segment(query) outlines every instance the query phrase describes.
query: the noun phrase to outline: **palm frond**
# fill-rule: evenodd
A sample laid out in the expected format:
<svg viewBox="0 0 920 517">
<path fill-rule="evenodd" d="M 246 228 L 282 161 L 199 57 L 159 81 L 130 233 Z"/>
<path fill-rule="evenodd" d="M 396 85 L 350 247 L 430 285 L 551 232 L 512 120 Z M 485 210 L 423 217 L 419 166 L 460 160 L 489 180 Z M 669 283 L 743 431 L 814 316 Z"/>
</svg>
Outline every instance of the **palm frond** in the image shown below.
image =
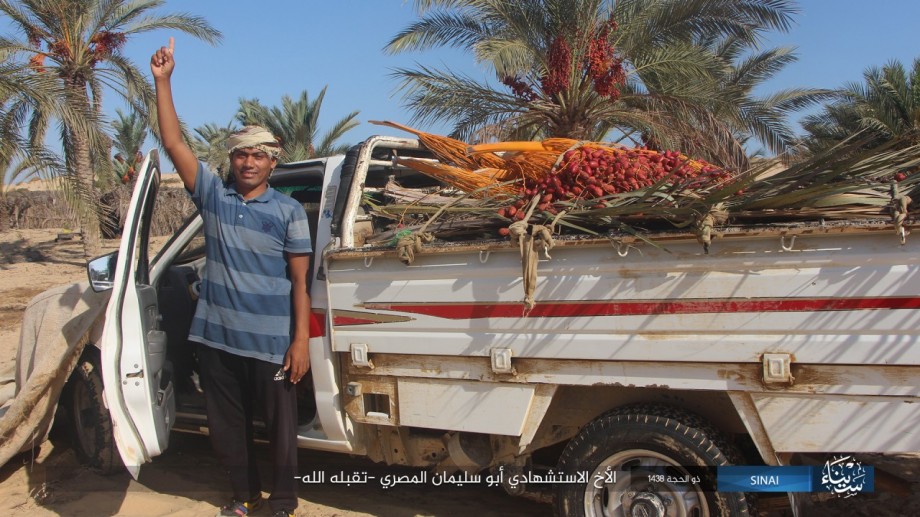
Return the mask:
<svg viewBox="0 0 920 517">
<path fill-rule="evenodd" d="M 448 46 L 458 48 L 472 49 L 476 42 L 494 33 L 488 25 L 483 23 L 467 12 L 452 13 L 443 11 L 436 11 L 425 15 L 418 21 L 409 25 L 406 29 L 400 32 L 384 47 L 384 51 L 391 54 L 413 50 L 424 50 L 440 46 Z"/>
<path fill-rule="evenodd" d="M 887 141 L 900 141 L 904 146 L 920 142 L 920 89 L 920 60 L 916 60 L 911 73 L 897 61 L 890 62 L 883 67 L 868 67 L 863 74 L 863 82 L 849 82 L 831 104 L 826 105 L 822 113 L 803 119 L 803 126 L 809 133 L 803 141 L 810 151 L 815 152 L 860 132 L 868 132 L 873 138 L 864 145 L 871 147 Z"/>
<path fill-rule="evenodd" d="M 407 99 L 407 104 L 414 113 L 412 120 L 424 124 L 431 124 L 456 120 L 459 126 L 466 127 L 471 131 L 490 124 L 499 123 L 509 116 L 522 114 L 528 109 L 512 95 L 497 92 L 491 87 L 465 75 L 423 67 L 414 70 L 406 69 L 396 69 L 392 75 L 402 80 L 399 88 Z M 451 136 L 466 140 L 471 134 L 457 132 L 456 127 Z"/>
<path fill-rule="evenodd" d="M 327 87 L 324 87 L 316 97 L 311 100 L 306 89 L 295 99 L 287 95 L 282 97 L 281 106 L 267 107 L 257 99 L 240 99 L 240 106 L 236 118 L 242 125 L 255 124 L 265 127 L 281 140 L 283 161 L 298 161 L 326 154 L 345 145 L 336 143 L 348 131 L 357 126 L 356 116 L 358 112 L 353 112 L 337 122 L 333 126 L 320 140 L 318 136 L 319 131 L 318 122 Z"/>
<path fill-rule="evenodd" d="M 353 111 L 332 125 L 326 133 L 322 137 L 316 151 L 316 156 L 325 156 L 335 154 L 343 149 L 347 149 L 351 145 L 347 144 L 336 144 L 341 140 L 345 133 L 358 126 L 360 122 L 356 119 L 360 111 Z"/>
<path fill-rule="evenodd" d="M 125 33 L 136 34 L 165 29 L 178 30 L 212 45 L 218 44 L 222 38 L 221 32 L 212 26 L 202 17 L 186 13 L 171 14 L 154 16 L 148 16 L 132 21 L 125 29 Z"/>
</svg>

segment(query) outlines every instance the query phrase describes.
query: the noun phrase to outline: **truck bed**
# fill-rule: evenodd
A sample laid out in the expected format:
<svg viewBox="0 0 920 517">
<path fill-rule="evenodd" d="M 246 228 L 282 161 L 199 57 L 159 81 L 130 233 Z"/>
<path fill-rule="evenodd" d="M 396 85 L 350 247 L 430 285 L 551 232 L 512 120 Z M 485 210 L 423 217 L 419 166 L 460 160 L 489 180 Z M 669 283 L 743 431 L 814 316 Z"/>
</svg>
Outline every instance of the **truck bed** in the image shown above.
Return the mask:
<svg viewBox="0 0 920 517">
<path fill-rule="evenodd" d="M 920 351 L 917 347 L 920 299 L 920 242 L 910 238 L 903 246 L 887 222 L 804 224 L 734 228 L 720 233 L 707 255 L 692 234 L 668 232 L 640 239 L 630 236 L 558 238 L 549 258 L 541 256 L 533 310 L 524 312 L 521 257 L 517 245 L 500 240 L 425 245 L 410 266 L 402 263 L 393 249 L 369 247 L 334 250 L 327 255 L 326 270 L 333 322 L 332 347 L 346 357 L 358 343 L 377 362 L 371 374 L 434 379 L 457 378 L 516 384 L 646 387 L 735 393 L 735 405 L 751 405 L 776 451 L 856 450 L 861 451 L 910 451 L 920 447 L 914 403 L 920 395 Z M 767 353 L 786 361 L 788 378 L 780 383 L 763 377 Z M 515 364 L 512 375 L 496 374 L 489 361 L 498 352 Z"/>
</svg>

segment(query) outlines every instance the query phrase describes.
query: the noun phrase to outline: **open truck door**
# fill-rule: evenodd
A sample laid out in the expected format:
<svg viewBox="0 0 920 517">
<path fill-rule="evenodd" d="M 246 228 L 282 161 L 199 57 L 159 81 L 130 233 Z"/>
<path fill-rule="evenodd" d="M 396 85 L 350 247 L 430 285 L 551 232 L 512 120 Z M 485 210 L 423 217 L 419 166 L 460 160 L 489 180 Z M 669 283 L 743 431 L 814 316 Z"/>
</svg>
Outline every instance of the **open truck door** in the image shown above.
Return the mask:
<svg viewBox="0 0 920 517">
<path fill-rule="evenodd" d="M 163 452 L 167 447 L 169 433 L 175 420 L 175 396 L 172 375 L 166 359 L 167 334 L 159 327 L 160 316 L 155 285 L 151 285 L 148 246 L 154 206 L 160 181 L 158 154 L 155 149 L 149 153 L 140 170 L 130 203 L 116 261 L 113 255 L 109 263 L 115 262 L 111 295 L 105 314 L 105 324 L 101 339 L 102 365 L 105 399 L 113 424 L 113 433 L 121 458 L 133 477 L 137 478 L 140 466 Z"/>
</svg>

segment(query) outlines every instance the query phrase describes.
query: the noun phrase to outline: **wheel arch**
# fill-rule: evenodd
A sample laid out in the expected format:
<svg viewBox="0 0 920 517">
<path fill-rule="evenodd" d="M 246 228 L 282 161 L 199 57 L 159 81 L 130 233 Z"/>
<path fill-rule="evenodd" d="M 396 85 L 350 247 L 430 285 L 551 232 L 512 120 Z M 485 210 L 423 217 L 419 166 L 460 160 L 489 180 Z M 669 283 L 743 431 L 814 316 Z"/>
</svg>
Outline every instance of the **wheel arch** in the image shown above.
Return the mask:
<svg viewBox="0 0 920 517">
<path fill-rule="evenodd" d="M 741 461 L 741 455 L 722 433 L 703 417 L 687 409 L 654 403 L 627 404 L 590 420 L 566 446 L 557 465 L 558 472 L 566 475 L 587 471 L 591 480 L 603 479 L 601 487 L 596 481 L 557 485 L 555 501 L 556 514 L 562 516 L 592 516 L 623 511 L 629 515 L 639 508 L 649 515 L 665 515 L 669 506 L 676 501 L 679 515 L 721 515 L 739 517 L 757 516 L 756 503 L 741 492 L 716 492 L 716 473 L 711 469 L 698 470 L 692 485 L 649 477 L 646 482 L 643 472 L 653 474 L 664 468 L 687 474 L 689 469 L 706 466 L 713 467 L 735 464 Z M 601 473 L 605 470 L 623 471 L 638 468 L 640 475 L 631 475 L 618 481 L 615 475 L 610 481 Z"/>
<path fill-rule="evenodd" d="M 624 407 L 638 405 L 666 406 L 698 415 L 723 434 L 737 441 L 746 461 L 764 461 L 755 448 L 746 426 L 727 392 L 707 391 L 686 391 L 657 388 L 640 388 L 593 386 L 559 386 L 528 449 L 528 453 L 562 444 L 574 437 L 578 432 L 597 418 L 613 410 Z"/>
</svg>

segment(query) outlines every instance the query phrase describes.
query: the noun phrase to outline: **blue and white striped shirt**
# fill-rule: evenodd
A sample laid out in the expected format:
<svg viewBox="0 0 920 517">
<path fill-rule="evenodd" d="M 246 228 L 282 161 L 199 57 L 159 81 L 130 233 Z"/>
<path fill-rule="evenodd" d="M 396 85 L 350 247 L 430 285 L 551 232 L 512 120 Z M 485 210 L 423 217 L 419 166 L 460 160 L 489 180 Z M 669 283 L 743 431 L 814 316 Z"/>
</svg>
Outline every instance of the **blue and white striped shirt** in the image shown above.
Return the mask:
<svg viewBox="0 0 920 517">
<path fill-rule="evenodd" d="M 312 253 L 312 247 L 306 213 L 298 202 L 270 188 L 255 199 L 244 200 L 232 184 L 226 187 L 218 176 L 205 170 L 199 162 L 195 188 L 191 196 L 203 219 L 206 250 L 206 261 L 197 308 L 191 327 L 189 339 L 217 349 L 282 365 L 293 332 L 291 286 L 284 253 Z"/>
</svg>

